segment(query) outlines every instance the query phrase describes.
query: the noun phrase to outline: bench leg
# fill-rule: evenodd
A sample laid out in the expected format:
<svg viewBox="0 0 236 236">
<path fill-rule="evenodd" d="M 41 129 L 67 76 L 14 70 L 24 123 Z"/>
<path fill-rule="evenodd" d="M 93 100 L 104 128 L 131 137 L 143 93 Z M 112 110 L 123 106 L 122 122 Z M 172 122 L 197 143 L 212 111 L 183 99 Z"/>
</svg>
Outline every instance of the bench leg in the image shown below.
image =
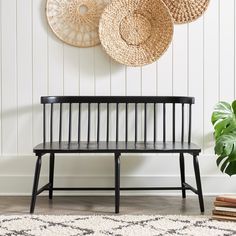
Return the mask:
<svg viewBox="0 0 236 236">
<path fill-rule="evenodd" d="M 196 182 L 198 193 L 199 203 L 201 212 L 204 212 L 204 204 L 202 191 L 201 182 L 200 173 L 198 161 L 197 155 L 194 155 L 193 158 L 193 162 L 195 174 Z"/>
<path fill-rule="evenodd" d="M 54 170 L 55 154 L 53 153 L 50 154 L 49 173 L 49 181 L 50 185 L 49 192 L 49 199 L 52 199 L 53 197 L 53 192 L 54 176 Z"/>
<path fill-rule="evenodd" d="M 120 155 L 119 153 L 115 153 L 115 213 L 119 213 L 120 197 Z"/>
<path fill-rule="evenodd" d="M 41 156 L 38 156 L 38 158 L 36 164 L 35 171 L 34 180 L 32 194 L 31 204 L 30 208 L 30 212 L 31 214 L 34 213 L 35 206 L 37 194 L 38 188 L 39 179 L 40 175 L 41 165 Z"/>
<path fill-rule="evenodd" d="M 180 168 L 181 180 L 182 194 L 182 198 L 186 198 L 186 191 L 184 187 L 185 179 L 185 167 L 184 154 L 182 153 L 180 153 L 179 160 Z"/>
</svg>

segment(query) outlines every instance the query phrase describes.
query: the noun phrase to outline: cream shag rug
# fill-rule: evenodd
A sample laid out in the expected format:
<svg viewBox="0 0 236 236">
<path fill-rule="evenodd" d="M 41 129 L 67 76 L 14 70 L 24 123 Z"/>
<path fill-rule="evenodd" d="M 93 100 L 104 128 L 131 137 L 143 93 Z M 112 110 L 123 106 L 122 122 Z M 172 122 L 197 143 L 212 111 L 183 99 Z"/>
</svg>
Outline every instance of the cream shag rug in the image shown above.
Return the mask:
<svg viewBox="0 0 236 236">
<path fill-rule="evenodd" d="M 64 236 L 69 235 L 74 236 L 85 235 L 108 236 L 112 235 L 117 236 L 149 236 L 153 235 L 158 236 L 178 235 L 193 236 L 218 236 L 222 235 L 227 236 L 236 235 L 236 223 L 219 221 L 212 220 L 206 217 L 174 216 L 161 216 L 157 215 L 151 216 L 141 216 L 125 215 L 115 216 L 111 215 L 103 216 L 96 215 L 92 216 L 66 216 L 50 215 L 46 216 L 38 215 L 20 215 L 18 216 L 0 216 L 0 235 L 15 236 L 23 235 L 26 236 L 38 235 L 43 236 Z"/>
</svg>

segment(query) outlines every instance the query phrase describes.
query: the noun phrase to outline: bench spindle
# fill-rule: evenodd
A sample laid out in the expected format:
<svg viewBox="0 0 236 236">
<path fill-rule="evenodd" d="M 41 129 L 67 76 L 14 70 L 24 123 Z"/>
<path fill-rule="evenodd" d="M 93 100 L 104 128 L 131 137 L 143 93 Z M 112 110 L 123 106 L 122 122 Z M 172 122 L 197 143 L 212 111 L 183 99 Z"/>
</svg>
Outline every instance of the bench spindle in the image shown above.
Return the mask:
<svg viewBox="0 0 236 236">
<path fill-rule="evenodd" d="M 71 129 L 72 123 L 71 125 L 72 121 L 72 110 L 71 112 L 72 105 L 73 104 L 69 103 L 69 121 L 68 136 L 68 141 L 70 144 L 71 140 Z"/>
<path fill-rule="evenodd" d="M 189 123 L 188 138 L 188 143 L 191 143 L 191 133 L 192 119 L 192 104 L 189 104 Z"/>
<path fill-rule="evenodd" d="M 62 103 L 60 103 L 59 114 L 59 141 L 61 144 L 62 130 Z"/>
<path fill-rule="evenodd" d="M 43 104 L 43 142 L 45 145 L 46 139 L 46 104 Z"/>
<path fill-rule="evenodd" d="M 127 143 L 128 139 L 128 103 L 126 103 L 126 110 L 125 108 L 126 112 L 125 125 L 125 140 Z"/>
<path fill-rule="evenodd" d="M 156 140 L 156 103 L 153 104 L 154 106 L 153 110 L 154 114 L 154 134 L 152 135 L 154 135 L 153 139 L 155 144 Z"/>
<path fill-rule="evenodd" d="M 163 142 L 166 142 L 166 103 L 163 103 Z"/>
<path fill-rule="evenodd" d="M 109 142 L 109 115 L 110 117 L 109 112 L 110 114 L 109 109 L 109 103 L 107 103 L 107 130 L 106 141 Z"/>
<path fill-rule="evenodd" d="M 184 140 L 184 105 L 182 102 L 182 120 L 181 133 L 181 141 L 183 144 Z"/>
<path fill-rule="evenodd" d="M 79 103 L 78 110 L 78 143 L 80 142 L 80 138 L 81 134 L 80 136 L 81 130 L 81 103 Z"/>
<path fill-rule="evenodd" d="M 137 105 L 139 104 L 135 103 L 135 144 L 137 141 L 137 125 L 138 121 L 137 112 Z"/>
<path fill-rule="evenodd" d="M 175 109 L 176 111 L 175 103 L 171 104 L 173 105 L 172 108 L 172 115 L 173 115 L 172 119 L 172 123 L 173 127 L 172 128 L 172 133 L 173 131 L 172 136 L 173 142 L 175 142 L 175 137 L 176 139 L 175 132 L 176 128 L 175 127 Z"/>
<path fill-rule="evenodd" d="M 91 111 L 90 113 L 91 107 L 91 103 L 88 103 L 88 122 L 87 137 L 87 141 L 90 142 L 90 121 Z"/>
<path fill-rule="evenodd" d="M 119 103 L 116 103 L 116 142 L 118 142 L 119 138 Z"/>
<path fill-rule="evenodd" d="M 50 141 L 52 144 L 53 140 L 53 104 L 51 104 L 50 120 Z"/>
<path fill-rule="evenodd" d="M 144 141 L 146 144 L 147 138 L 147 103 L 144 103 Z"/>
<path fill-rule="evenodd" d="M 97 106 L 97 142 L 101 141 L 100 140 L 100 103 L 98 103 Z"/>
</svg>

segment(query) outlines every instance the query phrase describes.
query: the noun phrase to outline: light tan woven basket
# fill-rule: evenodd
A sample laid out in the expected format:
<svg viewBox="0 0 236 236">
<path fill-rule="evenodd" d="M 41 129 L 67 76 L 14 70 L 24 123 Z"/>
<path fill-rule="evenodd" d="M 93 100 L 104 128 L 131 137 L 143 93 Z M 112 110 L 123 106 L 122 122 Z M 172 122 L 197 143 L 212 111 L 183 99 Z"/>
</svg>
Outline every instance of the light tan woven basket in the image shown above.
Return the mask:
<svg viewBox="0 0 236 236">
<path fill-rule="evenodd" d="M 47 0 L 46 9 L 46 13 L 49 24 L 52 30 L 56 35 L 59 39 L 68 44 L 79 47 L 90 47 L 96 45 L 100 43 L 98 32 L 99 19 L 103 11 L 109 0 Z"/>
<path fill-rule="evenodd" d="M 208 7 L 210 0 L 163 0 L 163 1 L 169 9 L 174 20 L 174 23 L 178 24 L 182 24 L 191 22 L 199 18 L 205 12 Z"/>
<path fill-rule="evenodd" d="M 172 39 L 173 33 L 173 21 L 168 9 L 161 0 L 115 0 L 106 7 L 101 17 L 99 27 L 99 34 L 102 45 L 106 51 L 112 58 L 120 63 L 131 66 L 140 66 L 154 62 L 166 51 Z"/>
</svg>

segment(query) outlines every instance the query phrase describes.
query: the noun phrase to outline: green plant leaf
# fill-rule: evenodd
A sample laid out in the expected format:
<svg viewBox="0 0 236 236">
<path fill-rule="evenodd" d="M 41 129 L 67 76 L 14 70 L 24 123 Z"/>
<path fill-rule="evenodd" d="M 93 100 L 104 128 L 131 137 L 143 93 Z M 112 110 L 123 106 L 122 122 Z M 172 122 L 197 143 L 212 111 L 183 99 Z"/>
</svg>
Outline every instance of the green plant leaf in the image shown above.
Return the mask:
<svg viewBox="0 0 236 236">
<path fill-rule="evenodd" d="M 232 108 L 234 112 L 235 116 L 236 114 L 236 100 L 232 102 Z"/>
<path fill-rule="evenodd" d="M 218 139 L 221 135 L 226 134 L 228 134 L 235 130 L 236 130 L 236 115 L 235 117 L 236 111 L 236 102 L 235 100 L 232 104 L 232 109 L 230 104 L 226 102 L 220 102 L 215 106 L 214 111 L 211 118 L 211 121 L 214 127 L 215 132 L 214 133 L 215 139 Z"/>
<path fill-rule="evenodd" d="M 236 174 L 236 168 L 232 168 L 236 165 L 234 162 L 236 162 L 236 131 L 235 131 L 228 134 L 224 134 L 219 137 L 216 141 L 215 149 L 215 153 L 219 156 L 217 159 L 217 166 L 218 164 L 218 167 L 223 160 L 223 163 L 220 168 L 222 172 L 224 172 L 230 175 Z"/>
<path fill-rule="evenodd" d="M 229 163 L 226 169 L 225 168 L 225 173 L 226 173 L 230 176 L 234 175 L 236 171 L 236 161 L 231 161 L 233 162 L 229 162 Z"/>
<path fill-rule="evenodd" d="M 228 164 L 229 163 L 227 159 L 223 162 L 223 163 L 220 168 L 221 171 L 224 172 L 226 168 L 226 167 Z"/>
<path fill-rule="evenodd" d="M 219 156 L 216 161 L 217 165 L 218 167 L 222 161 L 226 156 L 224 155 L 220 156 Z"/>
<path fill-rule="evenodd" d="M 231 162 L 232 162 L 236 161 L 236 144 L 234 144 L 234 146 L 231 153 L 230 153 L 228 161 Z"/>
<path fill-rule="evenodd" d="M 214 127 L 215 145 L 215 152 L 218 156 L 216 163 L 220 168 L 221 171 L 231 176 L 236 174 L 236 99 L 231 105 L 226 102 L 220 102 L 216 105 L 211 118 L 211 121 Z"/>
<path fill-rule="evenodd" d="M 236 145 L 236 132 L 233 133 L 222 135 L 216 140 L 215 151 L 216 154 L 220 156 L 229 156 L 233 149 L 234 145 L 235 143 Z"/>
<path fill-rule="evenodd" d="M 213 112 L 212 117 L 212 124 L 214 125 L 216 121 L 220 120 L 218 119 L 223 119 L 228 117 L 230 113 L 231 114 L 232 114 L 232 110 L 230 104 L 226 102 L 225 102 L 222 101 L 217 104 L 216 105 Z"/>
</svg>

